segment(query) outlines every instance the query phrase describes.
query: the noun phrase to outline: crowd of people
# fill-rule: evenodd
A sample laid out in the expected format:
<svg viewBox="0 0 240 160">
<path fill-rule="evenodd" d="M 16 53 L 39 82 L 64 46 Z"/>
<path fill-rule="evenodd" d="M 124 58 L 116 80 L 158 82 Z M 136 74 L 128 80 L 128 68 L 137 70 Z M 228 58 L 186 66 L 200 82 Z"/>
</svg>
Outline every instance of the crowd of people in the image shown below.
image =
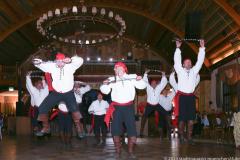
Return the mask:
<svg viewBox="0 0 240 160">
<path fill-rule="evenodd" d="M 182 41 L 176 39 L 176 49 L 174 55 L 174 71 L 169 75 L 169 80 L 163 71 L 161 73 L 161 78 L 160 82 L 153 79 L 149 80 L 149 73 L 152 70 L 146 70 L 143 77 L 136 74 L 129 74 L 126 64 L 122 62 L 115 63 L 114 70 L 115 75 L 106 79 L 102 84 L 90 101 L 84 103 L 83 97 L 87 92 L 91 92 L 91 87 L 86 83 L 74 81 L 74 74 L 77 69 L 83 65 L 83 59 L 77 55 L 70 58 L 62 53 L 57 53 L 54 61 L 43 61 L 37 58 L 33 59 L 34 66 L 44 72 L 45 76 L 33 79 L 32 72 L 29 72 L 26 77 L 26 87 L 31 97 L 31 102 L 30 115 L 32 120 L 33 134 L 39 137 L 48 136 L 51 132 L 49 122 L 53 120 L 57 117 L 58 125 L 58 130 L 63 147 L 67 148 L 71 148 L 72 126 L 75 126 L 76 134 L 79 139 L 85 138 L 88 133 L 87 124 L 91 121 L 91 129 L 94 133 L 96 140 L 96 145 L 101 146 L 106 144 L 107 132 L 110 130 L 116 150 L 116 157 L 121 157 L 121 153 L 122 143 L 125 143 L 125 132 L 128 138 L 128 148 L 129 158 L 135 158 L 134 149 L 137 139 L 136 119 L 134 102 L 136 93 L 136 89 L 142 90 L 146 89 L 147 97 L 147 104 L 143 111 L 141 122 L 140 136 L 143 137 L 143 133 L 147 119 L 151 113 L 155 113 L 157 126 L 161 140 L 163 137 L 163 129 L 166 125 L 167 133 L 167 137 L 171 140 L 172 122 L 171 120 L 174 116 L 178 123 L 178 130 L 180 143 L 194 144 L 192 136 L 196 129 L 196 120 L 201 122 L 201 126 L 208 126 L 210 123 L 207 116 L 203 115 L 196 119 L 195 95 L 193 93 L 200 80 L 199 72 L 204 61 L 205 53 L 205 47 L 204 40 L 200 40 L 200 46 L 196 64 L 192 65 L 191 59 L 185 59 L 182 61 L 181 49 Z M 3 126 L 3 116 L 0 114 L 0 131 Z M 111 98 L 107 100 L 104 99 L 105 95 L 110 95 Z M 171 91 L 165 86 L 171 86 Z M 174 109 L 172 106 L 173 100 L 175 104 Z M 187 137 L 184 133 L 186 127 Z M 0 139 L 2 139 L 1 131 L 0 133 Z"/>
<path fill-rule="evenodd" d="M 137 139 L 137 132 L 136 128 L 134 99 L 136 94 L 136 89 L 146 89 L 147 93 L 147 102 L 142 119 L 140 135 L 143 136 L 143 132 L 146 120 L 152 112 L 157 112 L 159 133 L 162 140 L 163 136 L 163 129 L 164 123 L 166 123 L 169 140 L 171 137 L 171 115 L 175 116 L 179 124 L 180 143 L 185 143 L 194 144 L 192 137 L 194 123 L 196 112 L 194 91 L 200 79 L 199 72 L 204 61 L 205 51 L 204 40 L 200 40 L 200 45 L 199 52 L 196 64 L 193 67 L 191 59 L 184 59 L 182 64 L 182 59 L 180 47 L 182 43 L 180 40 L 176 40 L 176 50 L 174 54 L 174 67 L 175 71 L 170 74 L 169 82 L 173 89 L 171 92 L 165 88 L 168 83 L 168 79 L 162 71 L 162 78 L 160 82 L 152 79 L 149 83 L 148 76 L 150 70 L 147 69 L 143 77 L 136 74 L 129 74 L 126 64 L 122 62 L 117 62 L 114 67 L 115 76 L 110 77 L 103 82 L 99 89 L 96 100 L 92 102 L 88 110 L 89 113 L 92 114 L 92 125 L 98 145 L 104 145 L 106 141 L 106 134 L 108 129 L 111 128 L 111 132 L 116 150 L 116 156 L 121 157 L 122 134 L 126 131 L 128 138 L 128 148 L 129 158 L 135 158 L 134 149 Z M 40 59 L 34 59 L 33 64 L 45 73 L 46 81 L 42 78 L 37 81 L 33 84 L 30 78 L 32 73 L 27 74 L 26 82 L 27 88 L 31 96 L 32 114 L 35 135 L 40 137 L 51 134 L 49 123 L 49 112 L 56 106 L 58 106 L 57 113 L 59 121 L 59 132 L 63 143 L 67 146 L 70 144 L 72 123 L 75 124 L 77 137 L 81 139 L 85 137 L 86 133 L 86 116 L 83 108 L 82 99 L 83 95 L 91 89 L 89 85 L 85 84 L 84 86 L 74 81 L 74 73 L 83 63 L 83 59 L 76 55 L 71 58 L 67 57 L 62 53 L 57 53 L 55 61 L 47 61 L 45 62 Z M 111 102 L 103 100 L 103 95 L 111 94 Z M 185 125 L 187 126 L 187 138 L 184 133 Z M 174 98 L 176 107 L 172 108 L 172 102 Z M 176 82 L 175 75 L 178 77 Z M 41 127 L 38 126 L 41 121 Z"/>
</svg>

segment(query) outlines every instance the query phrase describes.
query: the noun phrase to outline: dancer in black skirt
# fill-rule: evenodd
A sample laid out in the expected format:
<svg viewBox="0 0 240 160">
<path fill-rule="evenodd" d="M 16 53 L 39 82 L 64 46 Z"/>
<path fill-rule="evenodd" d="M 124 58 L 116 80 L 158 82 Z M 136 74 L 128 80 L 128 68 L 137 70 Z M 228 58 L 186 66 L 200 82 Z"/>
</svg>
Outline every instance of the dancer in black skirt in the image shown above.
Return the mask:
<svg viewBox="0 0 240 160">
<path fill-rule="evenodd" d="M 177 101 L 176 105 L 175 116 L 178 116 L 179 124 L 180 142 L 182 143 L 184 140 L 184 134 L 183 136 L 184 126 L 186 122 L 188 127 L 188 129 L 187 137 L 189 144 L 193 144 L 192 138 L 193 124 L 194 121 L 196 116 L 196 107 L 194 91 L 196 87 L 196 82 L 197 76 L 203 64 L 205 56 L 205 44 L 204 40 L 200 40 L 200 46 L 197 60 L 196 64 L 192 67 L 192 61 L 189 59 L 185 59 L 182 66 L 182 62 L 181 52 L 180 48 L 182 43 L 180 40 L 176 40 L 176 50 L 174 56 L 174 68 L 177 74 L 178 80 L 178 84 Z"/>
<path fill-rule="evenodd" d="M 121 62 L 115 64 L 114 70 L 115 72 L 115 77 L 111 77 L 104 81 L 104 84 L 100 87 L 101 93 L 107 94 L 111 92 L 112 103 L 110 105 L 105 117 L 105 121 L 108 127 L 109 126 L 109 122 L 112 117 L 112 123 L 111 130 L 113 138 L 117 153 L 117 157 L 120 157 L 121 150 L 121 146 L 120 137 L 122 134 L 122 128 L 123 122 L 126 126 L 128 138 L 128 146 L 129 158 L 135 158 L 135 155 L 133 153 L 133 149 L 136 142 L 137 130 L 136 132 L 135 114 L 135 110 L 133 101 L 134 101 L 136 91 L 135 88 L 142 89 L 146 88 L 146 84 L 143 80 L 141 76 L 137 76 L 136 74 L 127 74 L 127 68 L 125 64 Z"/>
</svg>

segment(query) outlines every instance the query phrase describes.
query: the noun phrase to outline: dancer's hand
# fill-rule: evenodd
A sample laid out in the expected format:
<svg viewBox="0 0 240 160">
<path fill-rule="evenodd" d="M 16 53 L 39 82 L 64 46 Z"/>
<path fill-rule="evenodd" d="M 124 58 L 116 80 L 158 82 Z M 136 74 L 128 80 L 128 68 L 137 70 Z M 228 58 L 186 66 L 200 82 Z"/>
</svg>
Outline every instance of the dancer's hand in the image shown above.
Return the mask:
<svg viewBox="0 0 240 160">
<path fill-rule="evenodd" d="M 111 82 L 107 79 L 103 81 L 104 86 L 105 85 L 107 85 Z"/>
<path fill-rule="evenodd" d="M 205 42 L 202 38 L 200 41 L 200 47 L 203 48 L 205 47 Z"/>
<path fill-rule="evenodd" d="M 182 44 L 182 41 L 180 39 L 176 39 L 176 48 L 180 48 Z"/>
<path fill-rule="evenodd" d="M 137 81 L 142 80 L 142 76 L 137 76 L 136 79 Z"/>
<path fill-rule="evenodd" d="M 162 72 L 162 76 L 166 76 L 165 72 Z"/>
<path fill-rule="evenodd" d="M 68 57 L 64 59 L 63 62 L 67 64 L 71 63 L 72 59 L 71 61 L 71 58 Z"/>
<path fill-rule="evenodd" d="M 28 71 L 27 74 L 27 76 L 31 76 L 32 72 L 33 71 Z"/>
<path fill-rule="evenodd" d="M 42 60 L 38 58 L 34 58 L 32 61 L 34 65 L 38 65 L 42 63 Z"/>
<path fill-rule="evenodd" d="M 145 72 L 145 74 L 148 74 L 151 70 L 150 69 L 146 69 Z"/>
</svg>

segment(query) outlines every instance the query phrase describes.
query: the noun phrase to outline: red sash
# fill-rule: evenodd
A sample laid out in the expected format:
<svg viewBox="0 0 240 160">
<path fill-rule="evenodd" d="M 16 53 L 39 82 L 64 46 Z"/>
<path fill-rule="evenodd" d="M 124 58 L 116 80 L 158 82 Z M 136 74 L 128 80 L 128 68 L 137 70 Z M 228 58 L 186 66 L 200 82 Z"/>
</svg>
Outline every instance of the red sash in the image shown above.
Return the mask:
<svg viewBox="0 0 240 160">
<path fill-rule="evenodd" d="M 175 106 L 173 111 L 173 115 L 177 118 L 179 114 L 179 99 L 181 95 L 188 96 L 195 96 L 194 93 L 186 93 L 179 91 L 178 90 L 174 98 L 174 102 Z"/>
<path fill-rule="evenodd" d="M 133 101 L 132 101 L 125 103 L 121 103 L 113 102 L 110 104 L 105 116 L 104 120 L 108 128 L 109 128 L 110 120 L 113 116 L 113 114 L 115 110 L 114 106 L 127 106 L 133 104 Z"/>
<path fill-rule="evenodd" d="M 50 121 L 54 119 L 58 116 L 59 112 L 63 113 L 65 115 L 69 114 L 67 113 L 69 112 L 64 112 L 58 109 L 54 110 L 50 116 Z"/>
<path fill-rule="evenodd" d="M 52 78 L 50 73 L 46 72 L 45 71 L 45 76 L 47 83 L 49 91 L 54 91 L 54 89 L 52 85 Z"/>
</svg>

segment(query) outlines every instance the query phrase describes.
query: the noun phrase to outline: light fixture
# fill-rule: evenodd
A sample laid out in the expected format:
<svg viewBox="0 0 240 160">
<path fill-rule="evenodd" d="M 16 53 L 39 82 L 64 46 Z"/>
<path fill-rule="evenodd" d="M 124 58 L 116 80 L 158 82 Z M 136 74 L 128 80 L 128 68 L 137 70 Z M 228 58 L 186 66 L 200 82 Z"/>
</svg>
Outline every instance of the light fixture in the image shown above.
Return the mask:
<svg viewBox="0 0 240 160">
<path fill-rule="evenodd" d="M 101 61 L 101 58 L 99 57 L 98 56 L 97 61 Z"/>
<path fill-rule="evenodd" d="M 60 9 L 57 8 L 55 11 L 55 15 L 59 16 L 60 14 Z"/>
<path fill-rule="evenodd" d="M 109 61 L 112 62 L 113 60 L 113 58 L 109 58 Z"/>
<path fill-rule="evenodd" d="M 49 40 L 54 40 L 59 41 L 66 44 L 73 45 L 85 46 L 92 45 L 96 45 L 118 38 L 124 34 L 126 29 L 126 24 L 124 19 L 118 14 L 110 10 L 103 8 L 99 8 L 95 6 L 86 6 L 82 3 L 81 2 L 79 6 L 75 5 L 71 7 L 64 6 L 61 11 L 59 8 L 49 11 L 38 18 L 37 23 L 37 30 L 45 37 Z M 97 31 L 89 31 L 87 27 L 91 23 L 97 25 L 107 25 L 115 31 L 109 36 L 94 38 L 89 38 L 85 31 L 88 30 L 88 33 L 95 32 Z M 73 33 L 79 32 L 77 29 L 81 28 L 80 37 L 78 33 L 75 36 L 70 38 L 65 35 L 69 35 L 69 33 L 65 33 L 64 31 L 60 31 L 62 25 L 68 26 L 72 26 L 73 23 L 81 26 L 77 27 L 76 31 L 70 31 Z M 65 30 L 68 31 L 70 30 Z"/>
<path fill-rule="evenodd" d="M 14 87 L 9 87 L 9 91 L 12 92 L 10 91 L 14 91 Z"/>
<path fill-rule="evenodd" d="M 90 61 L 90 57 L 86 57 L 88 58 L 85 60 Z"/>
<path fill-rule="evenodd" d="M 72 12 L 76 14 L 78 11 L 77 6 L 73 6 L 72 11 Z"/>
</svg>

